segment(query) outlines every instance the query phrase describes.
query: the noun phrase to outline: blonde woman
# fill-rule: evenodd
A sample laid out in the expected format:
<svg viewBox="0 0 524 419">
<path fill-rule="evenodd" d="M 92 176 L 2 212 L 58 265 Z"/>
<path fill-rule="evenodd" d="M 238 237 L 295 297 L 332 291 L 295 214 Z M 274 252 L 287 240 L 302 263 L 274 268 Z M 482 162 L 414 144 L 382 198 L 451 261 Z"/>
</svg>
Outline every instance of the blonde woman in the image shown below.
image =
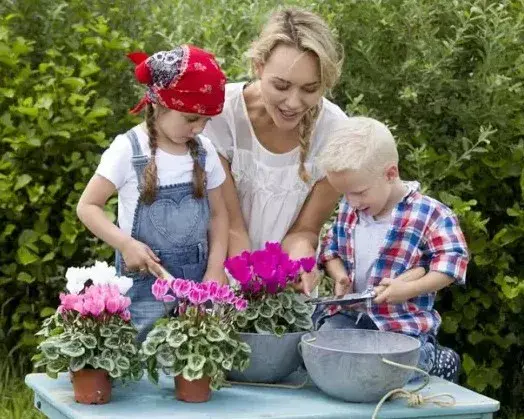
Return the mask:
<svg viewBox="0 0 524 419">
<path fill-rule="evenodd" d="M 226 86 L 226 98 L 223 112 L 208 123 L 204 132 L 217 149 L 226 172 L 226 180 L 222 187 L 230 220 L 228 254 L 235 255 L 246 249 L 260 249 L 267 240 L 281 242 L 285 250 L 294 258 L 315 256 L 320 229 L 333 211 L 340 195 L 328 184 L 323 171 L 314 163 L 327 134 L 335 122 L 348 119 L 342 110 L 323 96 L 339 79 L 342 62 L 340 50 L 327 24 L 316 14 L 299 9 L 291 8 L 274 12 L 249 52 L 254 80 L 248 83 L 231 83 Z M 307 295 L 317 286 L 319 276 L 317 271 L 310 274 L 303 273 L 300 288 Z"/>
</svg>

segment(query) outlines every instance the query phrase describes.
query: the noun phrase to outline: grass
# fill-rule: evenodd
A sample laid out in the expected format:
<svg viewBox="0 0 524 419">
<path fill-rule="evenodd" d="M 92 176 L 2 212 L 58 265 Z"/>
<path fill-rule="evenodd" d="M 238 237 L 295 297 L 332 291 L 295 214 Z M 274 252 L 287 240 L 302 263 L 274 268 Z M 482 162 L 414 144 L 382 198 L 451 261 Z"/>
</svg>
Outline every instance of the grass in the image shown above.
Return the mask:
<svg viewBox="0 0 524 419">
<path fill-rule="evenodd" d="M 0 418 L 19 419 L 45 419 L 45 416 L 36 409 L 33 405 L 33 393 L 24 383 L 24 366 L 22 362 L 18 363 L 12 359 L 8 359 L 7 351 L 3 350 L 0 354 Z"/>
</svg>

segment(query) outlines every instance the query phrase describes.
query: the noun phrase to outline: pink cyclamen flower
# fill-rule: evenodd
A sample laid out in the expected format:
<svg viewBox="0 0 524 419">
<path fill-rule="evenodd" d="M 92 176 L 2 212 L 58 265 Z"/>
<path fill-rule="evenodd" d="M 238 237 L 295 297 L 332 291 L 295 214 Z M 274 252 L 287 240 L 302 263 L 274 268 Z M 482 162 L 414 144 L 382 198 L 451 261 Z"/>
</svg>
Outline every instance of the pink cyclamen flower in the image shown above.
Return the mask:
<svg viewBox="0 0 524 419">
<path fill-rule="evenodd" d="M 152 294 L 154 295 L 155 299 L 159 301 L 163 301 L 164 298 L 169 290 L 169 284 L 167 280 L 160 278 L 156 279 L 156 280 L 152 286 Z"/>
<path fill-rule="evenodd" d="M 187 297 L 192 289 L 193 285 L 193 283 L 194 282 L 178 278 L 172 282 L 171 287 L 176 296 L 176 297 L 180 298 Z"/>
<path fill-rule="evenodd" d="M 196 287 L 193 287 L 190 291 L 188 295 L 188 298 L 191 304 L 196 305 L 198 305 L 204 302 L 204 292 Z"/>
<path fill-rule="evenodd" d="M 125 321 L 129 321 L 131 319 L 131 315 L 129 309 L 128 311 L 127 309 L 120 313 L 120 317 Z"/>
<path fill-rule="evenodd" d="M 120 301 L 119 298 L 115 298 L 111 297 L 112 298 L 107 299 L 105 303 L 105 307 L 107 312 L 111 314 L 113 314 L 117 313 L 121 311 Z"/>
<path fill-rule="evenodd" d="M 80 298 L 80 301 L 83 297 L 77 294 L 70 294 L 60 293 L 59 296 L 61 303 L 61 307 L 65 310 L 69 311 L 70 310 L 74 310 L 75 304 Z"/>
</svg>

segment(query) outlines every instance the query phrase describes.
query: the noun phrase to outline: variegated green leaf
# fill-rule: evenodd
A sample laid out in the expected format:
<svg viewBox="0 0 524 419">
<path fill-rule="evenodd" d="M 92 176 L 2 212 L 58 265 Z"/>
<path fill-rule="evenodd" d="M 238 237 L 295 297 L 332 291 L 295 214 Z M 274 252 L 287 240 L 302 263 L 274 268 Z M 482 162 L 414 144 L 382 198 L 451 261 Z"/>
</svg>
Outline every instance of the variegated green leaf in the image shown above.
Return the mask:
<svg viewBox="0 0 524 419">
<path fill-rule="evenodd" d="M 226 339 L 226 336 L 224 332 L 219 328 L 215 326 L 211 326 L 206 336 L 207 340 L 211 342 L 218 342 L 222 341 Z"/>
<path fill-rule="evenodd" d="M 81 343 L 77 341 L 73 341 L 68 343 L 60 348 L 60 352 L 65 355 L 73 357 L 78 357 L 84 354 L 85 353 L 85 349 L 81 344 Z"/>
<path fill-rule="evenodd" d="M 82 356 L 79 357 L 71 359 L 69 366 L 70 370 L 74 372 L 78 371 L 84 368 L 86 364 L 86 358 Z"/>
<path fill-rule="evenodd" d="M 91 335 L 82 335 L 78 338 L 80 338 L 80 340 L 86 348 L 91 349 L 92 349 L 96 348 L 97 344 L 97 341 L 95 337 Z"/>
<path fill-rule="evenodd" d="M 178 348 L 188 340 L 188 336 L 186 334 L 182 333 L 176 333 L 178 334 L 173 334 L 168 337 L 167 340 L 168 345 L 173 348 Z"/>
<path fill-rule="evenodd" d="M 201 370 L 205 364 L 206 358 L 203 356 L 195 354 L 191 354 L 188 358 L 187 362 L 189 368 L 195 371 Z"/>
<path fill-rule="evenodd" d="M 182 374 L 185 379 L 189 381 L 193 381 L 199 379 L 203 377 L 203 370 L 201 369 L 197 371 L 193 370 L 188 366 L 187 366 L 183 368 Z"/>
</svg>

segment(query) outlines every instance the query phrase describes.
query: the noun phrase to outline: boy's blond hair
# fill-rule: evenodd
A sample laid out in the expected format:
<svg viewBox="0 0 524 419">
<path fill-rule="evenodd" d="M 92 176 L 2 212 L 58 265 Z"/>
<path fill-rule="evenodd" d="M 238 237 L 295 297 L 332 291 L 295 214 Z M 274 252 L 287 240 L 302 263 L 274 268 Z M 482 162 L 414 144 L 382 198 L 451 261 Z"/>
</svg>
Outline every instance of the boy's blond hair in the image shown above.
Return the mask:
<svg viewBox="0 0 524 419">
<path fill-rule="evenodd" d="M 379 173 L 389 164 L 398 164 L 399 157 L 394 138 L 389 130 L 383 123 L 368 117 L 352 117 L 346 120 L 337 122 L 327 139 L 326 144 L 322 150 L 317 161 L 323 171 L 340 172 L 346 170 L 358 171 L 363 170 L 373 173 Z"/>
</svg>

